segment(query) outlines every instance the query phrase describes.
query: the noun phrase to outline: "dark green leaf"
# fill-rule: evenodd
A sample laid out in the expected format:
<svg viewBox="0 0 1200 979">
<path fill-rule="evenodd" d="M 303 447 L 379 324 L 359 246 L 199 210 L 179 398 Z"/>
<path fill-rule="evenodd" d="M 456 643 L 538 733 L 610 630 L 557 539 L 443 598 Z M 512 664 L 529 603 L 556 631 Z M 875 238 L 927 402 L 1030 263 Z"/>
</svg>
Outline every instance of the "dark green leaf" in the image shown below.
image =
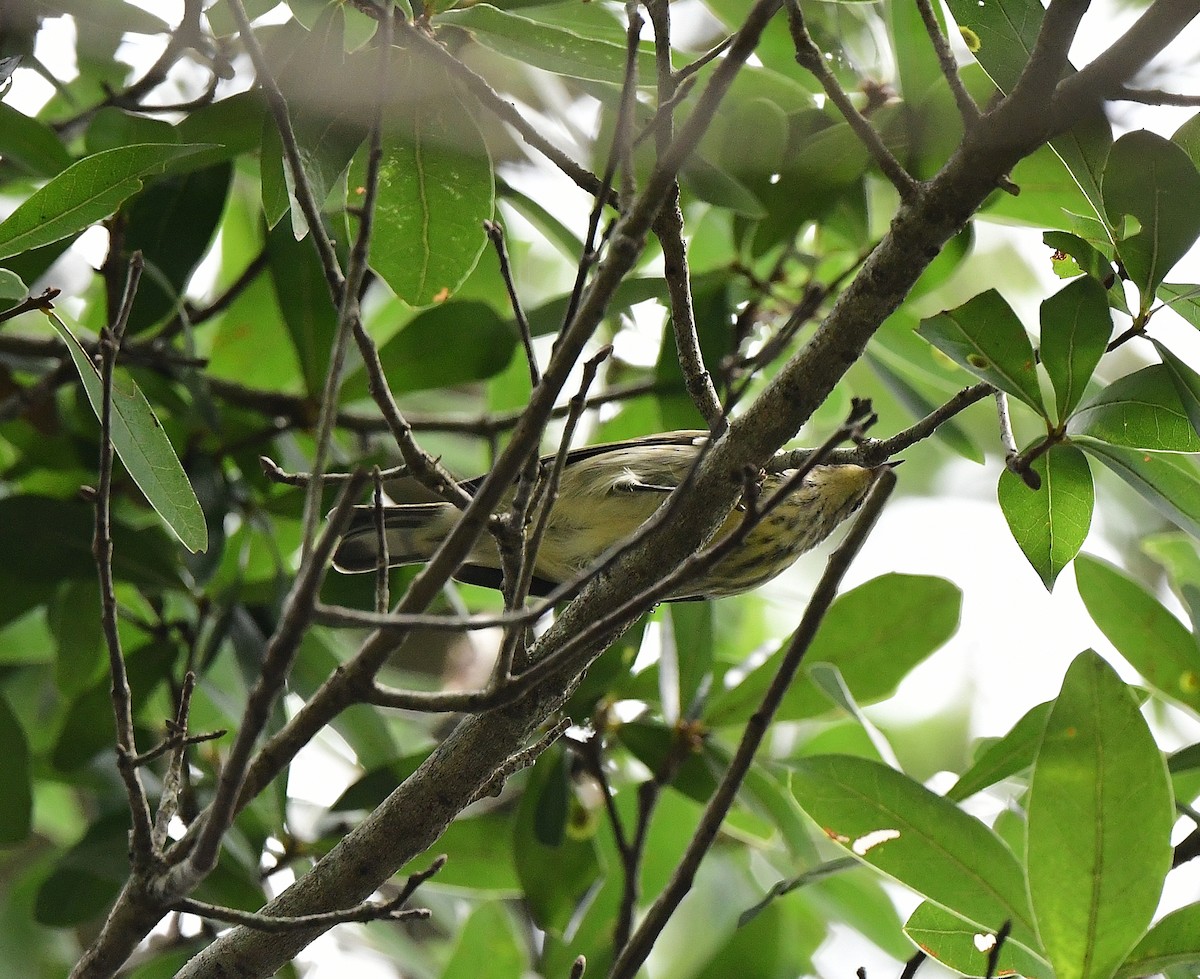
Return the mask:
<svg viewBox="0 0 1200 979">
<path fill-rule="evenodd" d="M 515 330 L 498 316 L 492 307 L 476 301 L 456 301 L 428 309 L 413 319 L 394 337 L 383 346 L 380 356 L 393 395 L 486 379 L 496 375 L 507 366 L 518 344 Z M 344 397 L 351 400 L 368 394 L 366 377 L 358 374 L 345 384 Z"/>
<path fill-rule="evenodd" d="M 35 912 L 36 920 L 42 924 L 57 927 L 71 927 L 94 918 L 104 911 L 116 896 L 129 873 L 128 846 L 129 816 L 127 810 L 123 807 L 95 820 L 81 839 L 58 860 L 53 870 L 38 890 Z"/>
<path fill-rule="evenodd" d="M 539 928 L 558 933 L 564 932 L 601 872 L 592 836 L 595 829 L 585 822 L 592 817 L 574 800 L 569 778 L 568 760 L 561 748 L 554 746 L 538 759 L 522 797 L 511 839 L 512 856 L 528 910 Z"/>
<path fill-rule="evenodd" d="M 806 656 L 806 663 L 827 663 L 837 667 L 858 702 L 867 705 L 889 696 L 913 667 L 946 642 L 958 627 L 962 593 L 951 582 L 935 577 L 889 573 L 867 582 L 839 597 L 830 608 Z M 714 695 L 704 717 L 712 725 L 743 722 L 754 712 L 784 653 L 780 649 L 734 687 Z M 781 720 L 798 720 L 828 711 L 828 702 L 807 677 L 797 677 L 783 698 L 777 717 Z"/>
<path fill-rule="evenodd" d="M 315 250 L 310 242 L 298 242 L 285 224 L 278 224 L 268 235 L 268 262 L 277 300 L 303 372 L 306 389 L 311 396 L 319 399 L 322 392 L 337 322 L 337 312 L 333 305 L 324 273 Z"/>
<path fill-rule="evenodd" d="M 112 393 L 111 432 L 113 448 L 149 502 L 188 549 L 193 552 L 206 550 L 208 541 L 207 528 L 203 512 L 174 450 L 151 406 L 131 376 L 118 370 L 113 376 Z M 100 376 L 91 359 L 69 329 L 57 315 L 51 314 L 51 321 L 67 345 L 97 419 L 101 416 L 103 396 Z"/>
<path fill-rule="evenodd" d="M 51 128 L 39 120 L 32 118 L 5 104 L 0 103 L 0 156 L 35 175 L 43 177 L 53 177 L 69 166 L 72 160 L 58 137 Z"/>
<path fill-rule="evenodd" d="M 1087 276 L 1076 280 L 1041 304 L 1040 356 L 1055 388 L 1059 424 L 1064 423 L 1081 400 L 1086 386 L 1105 351 L 1112 329 L 1112 322 L 1104 287 L 1094 278 Z"/>
<path fill-rule="evenodd" d="M 953 360 L 977 376 L 1023 401 L 1042 415 L 1046 414 L 1037 377 L 1033 349 L 1021 323 L 1005 300 L 993 289 L 978 295 L 958 308 L 922 320 L 918 333 Z"/>
<path fill-rule="evenodd" d="M 175 309 L 192 273 L 209 247 L 226 202 L 232 171 L 228 162 L 159 179 L 131 200 L 123 210 L 125 221 L 124 253 L 141 251 L 147 265 L 130 315 L 128 331 L 135 334 L 151 326 Z"/>
<path fill-rule="evenodd" d="M 903 774 L 879 763 L 850 756 L 827 755 L 798 759 L 793 776 L 793 789 L 801 805 L 829 837 L 863 860 L 941 906 L 968 919 L 978 927 L 995 932 L 1005 921 L 1012 920 L 1017 937 L 1029 942 L 1030 917 L 1022 870 L 1011 852 L 988 827 Z"/>
<path fill-rule="evenodd" d="M 1075 573 L 1079 593 L 1093 620 L 1116 649 L 1145 679 L 1158 692 L 1200 714 L 1200 652 L 1192 635 L 1181 622 L 1142 586 L 1111 565 L 1091 556 L 1082 556 L 1076 560 Z"/>
<path fill-rule="evenodd" d="M 54 767 L 61 772 L 73 772 L 103 750 L 112 750 L 114 733 L 113 709 L 110 691 L 111 681 L 106 675 L 75 698 L 67 709 L 64 723 L 55 742 L 51 757 Z M 168 678 L 178 650 L 167 642 L 154 642 L 126 655 L 126 670 L 134 707 L 143 705 L 155 689 Z"/>
<path fill-rule="evenodd" d="M 1028 804 L 1027 861 L 1030 897 L 1041 940 L 1058 977 L 1109 978 L 1151 922 L 1171 860 L 1170 834 L 1175 814 L 1164 761 L 1134 698 L 1112 668 L 1091 650 L 1074 659 L 1050 714 L 1034 768 Z"/>
<path fill-rule="evenodd" d="M 1164 516 L 1196 537 L 1200 538 L 1200 474 L 1188 456 L 1171 453 L 1148 452 L 1115 445 L 1086 436 L 1075 436 L 1072 441 L 1094 458 L 1098 459 L 1136 490 Z"/>
<path fill-rule="evenodd" d="M 86 157 L 69 167 L 25 200 L 0 226 L 0 258 L 6 258 L 64 238 L 113 213 L 121 203 L 141 188 L 142 178 L 162 171 L 172 161 L 208 148 L 202 145 L 138 144 L 111 149 Z"/>
<path fill-rule="evenodd" d="M 29 744 L 21 725 L 4 696 L 0 693 L 0 742 L 4 747 L 4 791 L 0 795 L 0 847 L 11 847 L 23 842 L 28 836 L 31 828 L 33 804 Z"/>
<path fill-rule="evenodd" d="M 1200 176 L 1194 163 L 1180 147 L 1144 129 L 1123 135 L 1113 146 L 1104 171 L 1103 190 L 1104 206 L 1111 226 L 1119 230 L 1130 216 L 1140 225 L 1136 231 L 1119 238 L 1117 248 L 1123 264 L 1141 291 L 1141 309 L 1147 310 L 1160 283 L 1200 235 Z"/>
<path fill-rule="evenodd" d="M 999 502 L 1014 538 L 1041 578 L 1048 591 L 1052 591 L 1057 576 L 1078 552 L 1088 534 L 1094 505 L 1094 488 L 1090 469 L 1084 454 L 1075 446 L 1059 444 L 1033 462 L 1032 468 L 1042 479 L 1038 490 L 1031 490 L 1021 478 L 1006 468 L 1001 474 L 998 487 Z"/>
<path fill-rule="evenodd" d="M 1172 370 L 1162 364 L 1155 364 L 1118 379 L 1087 400 L 1071 418 L 1071 431 L 1123 447 L 1154 452 L 1200 452 L 1200 439 L 1180 398 Z"/>
<path fill-rule="evenodd" d="M 946 798 L 958 803 L 1005 778 L 1015 775 L 1032 765 L 1041 739 L 1051 704 L 1047 702 L 1033 707 L 1021 717 L 1008 733 L 991 744 L 946 794 Z"/>
</svg>

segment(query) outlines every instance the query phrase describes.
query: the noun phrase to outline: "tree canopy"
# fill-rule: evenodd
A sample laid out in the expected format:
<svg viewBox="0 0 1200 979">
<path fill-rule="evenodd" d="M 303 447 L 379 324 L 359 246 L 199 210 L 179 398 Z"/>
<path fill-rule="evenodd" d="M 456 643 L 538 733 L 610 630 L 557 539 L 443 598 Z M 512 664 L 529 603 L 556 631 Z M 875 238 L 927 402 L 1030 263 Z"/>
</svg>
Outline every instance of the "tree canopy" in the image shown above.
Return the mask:
<svg viewBox="0 0 1200 979">
<path fill-rule="evenodd" d="M 398 977 L 781 977 L 838 967 L 839 974 L 933 973 L 1098 979 L 1197 974 L 1200 904 L 1162 898 L 1200 849 L 1200 645 L 1200 366 L 1180 323 L 1200 329 L 1200 290 L 1185 260 L 1200 235 L 1200 113 L 1177 125 L 1127 124 L 1129 105 L 1200 107 L 1183 67 L 1200 0 L 1095 7 L 1087 0 L 678 0 L 181 0 L 177 8 L 21 0 L 0 10 L 0 626 L 0 724 L 6 756 L 0 806 L 0 973 L 31 976 L 242 977 L 303 974 L 311 942 L 333 930 L 335 969 L 381 958 Z M 1003 736 L 970 742 L 962 724 L 888 728 L 871 712 L 937 651 L 952 652 L 968 592 L 895 553 L 886 572 L 851 587 L 843 583 L 860 549 L 902 496 L 947 497 L 938 476 L 964 460 L 986 468 L 1028 576 L 1049 591 L 1074 588 L 1109 646 L 1074 654 L 1055 698 L 1040 702 L 1015 682 L 1021 717 Z M 568 447 L 707 429 L 697 463 L 648 522 L 545 596 L 530 581 L 541 516 L 554 501 Z M 773 513 L 763 474 L 851 462 L 876 471 L 862 508 L 805 568 L 805 601 L 769 602 L 773 587 L 715 600 L 664 602 Z M 349 576 L 330 567 L 352 508 L 385 499 L 449 501 L 462 515 L 427 563 Z M 454 580 L 481 534 L 496 536 L 503 580 L 495 591 Z M 981 253 L 978 240 L 999 225 L 1036 231 L 1037 250 Z M 1096 57 L 1072 60 L 1080 31 L 1100 31 L 1115 24 Z M 713 541 L 732 513 L 735 538 Z"/>
</svg>

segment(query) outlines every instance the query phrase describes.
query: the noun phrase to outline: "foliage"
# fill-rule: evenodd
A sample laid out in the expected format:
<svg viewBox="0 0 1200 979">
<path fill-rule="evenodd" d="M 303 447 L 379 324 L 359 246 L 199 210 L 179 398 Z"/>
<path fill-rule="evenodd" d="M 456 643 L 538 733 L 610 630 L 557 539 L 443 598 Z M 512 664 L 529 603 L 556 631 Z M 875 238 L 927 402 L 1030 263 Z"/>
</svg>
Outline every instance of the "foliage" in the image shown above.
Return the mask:
<svg viewBox="0 0 1200 979">
<path fill-rule="evenodd" d="M 625 4 L 568 0 L 397 0 L 394 22 L 363 2 L 186 0 L 180 24 L 119 0 L 100 4 L 17 4 L 0 18 L 0 551 L 0 736 L 6 752 L 0 821 L 0 974 L 273 975 L 330 926 L 392 960 L 397 976 L 569 976 L 582 955 L 589 975 L 646 975 L 780 977 L 809 973 L 836 924 L 895 960 L 933 958 L 959 974 L 1104 979 L 1200 967 L 1196 903 L 1155 917 L 1170 872 L 1200 854 L 1200 825 L 1171 849 L 1175 811 L 1194 816 L 1200 743 L 1166 755 L 1163 717 L 1181 731 L 1200 714 L 1200 376 L 1164 319 L 1200 326 L 1200 289 L 1179 266 L 1200 236 L 1200 115 L 1168 137 L 1137 129 L 1114 139 L 1103 106 L 1190 18 L 1195 5 L 1152 0 L 1157 33 L 1085 68 L 1065 60 L 1075 28 L 1068 0 L 930 4 L 647 2 L 631 37 Z M 1002 738 L 941 744 L 931 766 L 901 764 L 919 733 L 880 729 L 872 711 L 954 636 L 971 596 L 895 554 L 892 571 L 838 593 L 842 573 L 871 524 L 857 523 L 804 608 L 773 609 L 761 594 L 655 606 L 654 582 L 708 540 L 755 474 L 794 436 L 874 467 L 905 453 L 899 493 L 935 493 L 937 473 L 964 458 L 996 472 L 999 511 L 1046 590 L 1069 578 L 1116 655 L 1079 651 L 1053 700 L 1034 704 Z M 454 495 L 450 476 L 495 475 L 464 486 L 491 510 L 539 450 L 689 428 L 725 429 L 665 518 L 564 599 L 535 638 L 510 578 L 502 594 L 451 580 L 471 544 L 461 529 L 424 573 L 327 574 L 339 513 L 368 494 L 367 468 L 403 466 L 429 492 Z M 1013 309 L 1021 270 L 977 261 L 976 227 L 1013 221 L 1044 233 L 1045 251 L 1027 260 L 1059 275 L 1033 322 Z M 1117 566 L 1085 552 L 1098 513 L 1168 527 Z M 75 26 L 75 75 L 43 63 L 60 8 Z M 277 937 L 244 916 L 265 907 L 274 918 L 347 910 Z M 871 399 L 876 427 L 843 426 L 852 399 Z M 530 529 L 517 518 L 492 529 L 520 544 Z M 902 921 L 888 879 L 917 898 Z M 291 474 L 358 472 L 326 484 Z M 943 32 L 968 41 L 957 66 Z"/>
</svg>

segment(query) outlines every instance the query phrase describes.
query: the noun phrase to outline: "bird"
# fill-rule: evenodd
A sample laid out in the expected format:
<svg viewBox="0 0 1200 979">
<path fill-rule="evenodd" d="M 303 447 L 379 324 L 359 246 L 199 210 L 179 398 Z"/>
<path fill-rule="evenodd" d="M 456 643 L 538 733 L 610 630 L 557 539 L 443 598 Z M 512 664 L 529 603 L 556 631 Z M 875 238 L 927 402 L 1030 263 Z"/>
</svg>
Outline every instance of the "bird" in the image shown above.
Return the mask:
<svg viewBox="0 0 1200 979">
<path fill-rule="evenodd" d="M 603 553 L 631 537 L 689 474 L 710 435 L 704 430 L 682 430 L 575 449 L 566 454 L 558 488 L 533 566 L 532 594 L 543 595 L 586 574 Z M 818 464 L 750 529 L 743 540 L 714 564 L 681 583 L 663 598 L 664 602 L 725 597 L 752 589 L 777 576 L 801 555 L 826 539 L 863 501 L 879 469 L 851 464 Z M 455 524 L 461 512 L 449 502 L 383 505 L 383 523 L 389 567 L 427 562 Z M 374 571 L 380 563 L 375 505 L 357 505 L 332 561 L 343 574 Z M 462 581 L 499 589 L 502 580 L 500 555 L 493 537 L 483 533 L 454 577 Z M 756 500 L 765 501 L 795 474 L 795 470 L 760 473 Z M 712 538 L 714 543 L 726 538 L 743 522 L 745 505 L 739 502 Z M 512 506 L 516 484 L 506 492 L 496 512 Z M 483 477 L 461 484 L 469 492 L 476 490 Z M 551 465 L 554 456 L 544 456 L 543 466 Z"/>
</svg>

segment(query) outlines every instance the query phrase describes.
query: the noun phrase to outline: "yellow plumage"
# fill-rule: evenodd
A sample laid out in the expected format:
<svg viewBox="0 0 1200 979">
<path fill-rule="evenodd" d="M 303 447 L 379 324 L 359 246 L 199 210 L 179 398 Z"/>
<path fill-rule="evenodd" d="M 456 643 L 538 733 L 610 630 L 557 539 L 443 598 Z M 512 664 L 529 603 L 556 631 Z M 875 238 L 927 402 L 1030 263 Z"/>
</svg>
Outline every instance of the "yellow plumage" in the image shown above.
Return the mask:
<svg viewBox="0 0 1200 979">
<path fill-rule="evenodd" d="M 693 466 L 708 433 L 700 431 L 680 431 L 571 451 L 561 474 L 559 490 L 534 565 L 536 593 L 581 575 L 605 550 L 629 538 L 664 502 Z M 874 470 L 854 465 L 817 465 L 788 497 L 768 513 L 737 548 L 712 567 L 669 594 L 668 600 L 729 595 L 748 590 L 778 575 L 800 555 L 825 539 L 862 501 L 874 477 Z M 457 520 L 460 511 L 445 502 L 384 507 L 384 521 L 390 566 L 426 562 Z M 377 539 L 373 506 L 360 506 L 334 557 L 335 567 L 344 572 L 371 572 L 377 565 Z M 493 539 L 486 534 L 479 538 L 458 578 L 492 586 L 499 585 L 499 555 Z M 764 475 L 759 499 L 765 500 L 792 475 L 789 471 Z M 713 539 L 720 540 L 740 525 L 744 515 L 735 508 Z M 511 505 L 513 489 L 501 503 L 501 510 Z"/>
</svg>

